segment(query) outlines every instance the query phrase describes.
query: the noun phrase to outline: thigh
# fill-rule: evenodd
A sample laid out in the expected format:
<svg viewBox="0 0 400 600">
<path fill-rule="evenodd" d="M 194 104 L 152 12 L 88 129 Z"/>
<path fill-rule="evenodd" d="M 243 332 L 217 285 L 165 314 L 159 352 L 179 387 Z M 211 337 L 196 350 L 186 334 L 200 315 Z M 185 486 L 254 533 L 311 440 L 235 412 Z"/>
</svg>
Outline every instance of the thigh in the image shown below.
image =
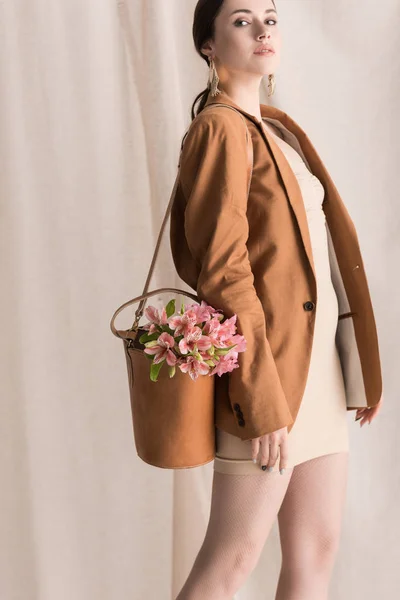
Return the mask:
<svg viewBox="0 0 400 600">
<path fill-rule="evenodd" d="M 210 600 L 233 597 L 243 584 L 258 562 L 260 554 L 285 494 L 292 473 L 278 474 L 260 470 L 257 474 L 236 474 L 214 471 L 212 489 L 211 508 L 208 526 L 204 540 L 188 577 L 177 599 L 196 598 L 206 598 Z"/>
<path fill-rule="evenodd" d="M 268 472 L 260 469 L 258 473 L 248 474 L 228 474 L 214 471 L 210 515 L 206 538 L 212 548 L 221 545 L 226 548 L 233 545 L 247 553 L 257 554 L 261 551 L 273 523 L 276 517 L 288 487 L 292 473 L 290 468 L 284 474 Z"/>
<path fill-rule="evenodd" d="M 307 560 L 308 551 L 321 553 L 324 549 L 332 551 L 338 545 L 347 486 L 348 460 L 348 452 L 340 452 L 322 456 L 306 461 L 295 466 L 285 496 L 278 513 L 278 521 L 283 557 L 293 557 L 299 560 Z"/>
</svg>

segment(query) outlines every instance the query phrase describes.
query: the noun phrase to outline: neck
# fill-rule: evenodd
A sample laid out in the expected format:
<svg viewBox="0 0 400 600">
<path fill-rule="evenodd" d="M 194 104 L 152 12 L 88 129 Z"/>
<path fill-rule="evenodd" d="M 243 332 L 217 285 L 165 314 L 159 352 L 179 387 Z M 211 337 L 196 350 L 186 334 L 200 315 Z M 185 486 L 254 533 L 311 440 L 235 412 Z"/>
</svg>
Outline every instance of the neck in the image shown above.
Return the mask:
<svg viewBox="0 0 400 600">
<path fill-rule="evenodd" d="M 225 84 L 221 82 L 219 89 L 228 95 L 233 101 L 236 104 L 245 111 L 254 116 L 259 121 L 261 121 L 260 98 L 259 100 L 260 92 L 259 90 L 260 86 L 260 82 L 258 79 L 255 81 L 244 85 L 235 79 L 234 81 L 225 82 Z"/>
</svg>

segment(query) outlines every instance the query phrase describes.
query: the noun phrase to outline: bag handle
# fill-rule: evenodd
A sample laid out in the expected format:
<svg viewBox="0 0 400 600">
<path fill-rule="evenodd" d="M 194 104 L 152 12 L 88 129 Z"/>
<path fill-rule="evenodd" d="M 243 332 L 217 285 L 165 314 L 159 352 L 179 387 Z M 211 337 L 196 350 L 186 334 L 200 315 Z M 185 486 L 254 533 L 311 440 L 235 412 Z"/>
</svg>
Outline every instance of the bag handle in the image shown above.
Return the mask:
<svg viewBox="0 0 400 600">
<path fill-rule="evenodd" d="M 163 233 L 172 208 L 173 199 L 178 185 L 181 162 L 181 157 L 184 141 L 194 121 L 193 120 L 182 140 L 178 165 L 178 171 L 170 198 L 163 220 L 158 237 L 155 249 L 151 263 L 142 294 L 120 306 L 115 312 L 111 320 L 110 325 L 111 331 L 118 337 L 125 337 L 120 330 L 117 330 L 114 325 L 115 318 L 124 308 L 139 300 L 140 303 L 135 313 L 135 320 L 131 327 L 128 331 L 137 331 L 139 321 L 144 311 L 147 298 L 161 292 L 167 291 L 176 292 L 187 296 L 199 303 L 199 298 L 195 295 L 187 291 L 174 288 L 160 288 L 153 291 L 147 292 L 154 269 L 160 246 Z M 233 110 L 240 115 L 246 127 L 246 135 L 248 162 L 247 176 L 248 178 L 248 188 L 247 193 L 249 194 L 253 167 L 253 145 L 246 121 L 241 112 L 228 104 L 222 103 L 213 103 L 203 108 L 202 112 L 208 108 L 213 108 L 217 106 L 224 106 Z"/>
</svg>

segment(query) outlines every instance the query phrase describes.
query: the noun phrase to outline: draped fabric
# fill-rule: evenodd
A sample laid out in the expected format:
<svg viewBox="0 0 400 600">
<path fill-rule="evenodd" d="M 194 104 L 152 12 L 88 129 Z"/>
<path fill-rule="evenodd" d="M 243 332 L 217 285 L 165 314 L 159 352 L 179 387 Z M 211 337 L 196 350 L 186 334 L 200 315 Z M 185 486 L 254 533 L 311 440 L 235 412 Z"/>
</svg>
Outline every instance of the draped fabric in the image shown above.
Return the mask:
<svg viewBox="0 0 400 600">
<path fill-rule="evenodd" d="M 144 600 L 173 600 L 182 586 L 204 537 L 209 513 L 213 465 L 176 472 L 159 470 L 141 462 L 135 451 L 122 342 L 113 336 L 108 325 L 116 307 L 141 293 L 175 176 L 181 139 L 190 121 L 190 107 L 196 95 L 206 87 L 207 67 L 194 50 L 191 31 L 195 0 L 97 0 L 58 2 L 46 0 L 6 0 L 0 3 L 0 275 L 1 279 L 0 442 L 0 596 L 6 600 Z M 395 430 L 399 414 L 395 379 L 400 318 L 398 272 L 400 211 L 398 202 L 400 121 L 398 114 L 400 75 L 399 0 L 374 1 L 277 0 L 283 44 L 275 95 L 268 99 L 263 81 L 260 100 L 276 104 L 304 128 L 325 162 L 358 228 L 377 321 L 383 367 L 385 404 L 375 422 L 360 429 L 351 412 L 349 482 L 341 543 L 331 587 L 331 600 L 393 598 L 400 587 L 399 560 L 399 447 Z M 280 564 L 279 535 L 275 524 L 255 571 L 237 595 L 239 600 L 273 598 Z M 165 234 L 150 289 L 167 286 L 185 288 L 175 274 Z M 117 319 L 119 328 L 132 325 L 134 311 L 129 309 Z"/>
</svg>

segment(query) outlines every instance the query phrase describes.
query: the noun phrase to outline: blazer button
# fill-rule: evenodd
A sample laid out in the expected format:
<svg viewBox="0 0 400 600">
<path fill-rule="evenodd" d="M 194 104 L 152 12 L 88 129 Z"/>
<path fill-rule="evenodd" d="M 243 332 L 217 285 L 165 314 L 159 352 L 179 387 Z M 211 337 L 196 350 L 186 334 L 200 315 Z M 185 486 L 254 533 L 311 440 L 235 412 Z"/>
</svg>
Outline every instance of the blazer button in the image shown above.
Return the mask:
<svg viewBox="0 0 400 600">
<path fill-rule="evenodd" d="M 239 426 L 243 427 L 244 425 L 245 427 L 245 420 L 242 418 L 241 417 L 238 421 Z"/>
<path fill-rule="evenodd" d="M 303 306 L 306 311 L 310 311 L 314 309 L 315 305 L 313 302 L 309 301 L 308 301 L 304 303 Z"/>
<path fill-rule="evenodd" d="M 235 403 L 233 408 L 234 408 L 235 411 L 240 411 L 240 405 L 237 403 Z"/>
</svg>

